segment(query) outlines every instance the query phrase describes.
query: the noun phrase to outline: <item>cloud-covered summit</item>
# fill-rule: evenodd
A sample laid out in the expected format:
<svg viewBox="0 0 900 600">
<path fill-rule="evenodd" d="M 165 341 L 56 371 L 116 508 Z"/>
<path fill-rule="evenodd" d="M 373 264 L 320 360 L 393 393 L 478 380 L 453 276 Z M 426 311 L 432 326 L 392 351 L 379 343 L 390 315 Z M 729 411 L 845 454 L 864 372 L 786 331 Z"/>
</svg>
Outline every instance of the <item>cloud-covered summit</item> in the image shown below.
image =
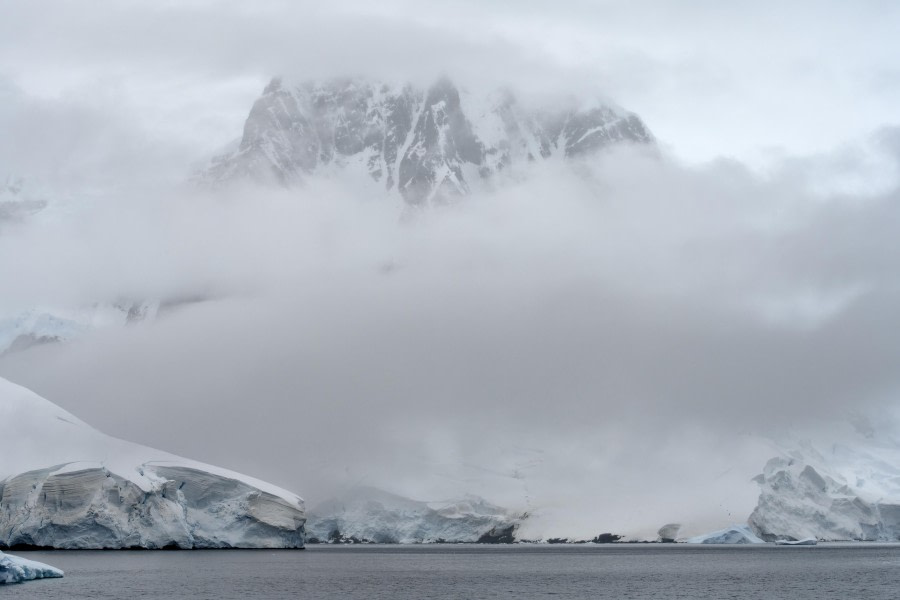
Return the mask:
<svg viewBox="0 0 900 600">
<path fill-rule="evenodd" d="M 580 157 L 617 143 L 649 144 L 654 139 L 638 116 L 606 103 L 579 107 L 571 103 L 534 109 L 523 106 L 509 89 L 481 95 L 460 89 L 445 76 L 423 90 L 410 84 L 398 85 L 348 78 L 287 85 L 275 78 L 252 107 L 237 151 L 217 157 L 201 177 L 216 184 L 245 179 L 289 185 L 326 170 L 347 170 L 367 174 L 386 189 L 398 191 L 407 203 L 415 205 L 461 196 L 495 174 L 540 160 Z"/>
</svg>

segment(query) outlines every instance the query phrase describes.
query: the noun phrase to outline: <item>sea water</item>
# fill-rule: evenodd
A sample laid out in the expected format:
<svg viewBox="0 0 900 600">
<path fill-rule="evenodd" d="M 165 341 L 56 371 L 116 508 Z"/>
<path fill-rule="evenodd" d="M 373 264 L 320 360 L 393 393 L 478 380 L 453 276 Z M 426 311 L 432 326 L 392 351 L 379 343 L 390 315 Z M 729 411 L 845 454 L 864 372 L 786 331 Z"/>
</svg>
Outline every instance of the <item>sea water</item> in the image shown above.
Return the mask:
<svg viewBox="0 0 900 600">
<path fill-rule="evenodd" d="M 818 598 L 900 598 L 900 545 L 850 544 L 821 544 L 815 547 L 753 546 L 713 546 L 642 544 L 616 544 L 608 545 L 529 545 L 311 546 L 303 551 L 229 550 L 178 551 L 77 551 L 19 552 L 23 556 L 65 569 L 66 577 L 0 587 L 0 598 L 60 599 L 145 598 L 191 599 L 300 598 L 344 599 L 523 598 L 782 598 L 789 599 Z"/>
</svg>

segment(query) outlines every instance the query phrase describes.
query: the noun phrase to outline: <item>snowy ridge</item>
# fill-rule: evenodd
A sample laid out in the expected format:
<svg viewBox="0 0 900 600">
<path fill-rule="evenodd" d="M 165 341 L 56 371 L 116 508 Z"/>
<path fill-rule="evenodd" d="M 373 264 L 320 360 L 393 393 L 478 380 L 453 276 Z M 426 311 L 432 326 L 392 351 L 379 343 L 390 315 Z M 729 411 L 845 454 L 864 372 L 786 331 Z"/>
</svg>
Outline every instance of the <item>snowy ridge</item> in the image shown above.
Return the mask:
<svg viewBox="0 0 900 600">
<path fill-rule="evenodd" d="M 64 576 L 64 572 L 57 568 L 38 562 L 7 554 L 0 552 L 0 584 L 20 583 L 25 581 L 44 578 L 58 578 Z"/>
<path fill-rule="evenodd" d="M 654 139 L 638 117 L 612 105 L 597 103 L 583 106 L 556 107 L 535 111 L 526 110 L 509 91 L 498 91 L 481 97 L 457 88 L 451 81 L 443 77 L 425 90 L 352 78 L 289 85 L 276 78 L 268 85 L 249 113 L 238 150 L 215 158 L 197 178 L 215 186 L 246 179 L 289 186 L 332 165 L 362 162 L 369 177 L 387 190 L 395 190 L 410 204 L 436 203 L 469 192 L 473 186 L 498 173 L 539 160 L 583 156 L 604 147 L 623 142 L 650 144 Z"/>
<path fill-rule="evenodd" d="M 28 545 L 67 548 L 179 547 L 184 548 L 219 547 L 303 547 L 305 515 L 302 499 L 290 492 L 251 477 L 101 434 L 73 415 L 24 388 L 0 378 L 0 439 L 4 440 L 0 465 L 0 546 Z"/>
<path fill-rule="evenodd" d="M 415 543 L 496 541 L 505 535 L 504 541 L 512 541 L 515 531 L 524 518 L 475 496 L 467 496 L 460 500 L 428 503 L 414 500 L 369 487 L 360 487 L 338 497 L 322 502 L 310 511 L 307 528 L 310 538 L 323 542 Z"/>
</svg>

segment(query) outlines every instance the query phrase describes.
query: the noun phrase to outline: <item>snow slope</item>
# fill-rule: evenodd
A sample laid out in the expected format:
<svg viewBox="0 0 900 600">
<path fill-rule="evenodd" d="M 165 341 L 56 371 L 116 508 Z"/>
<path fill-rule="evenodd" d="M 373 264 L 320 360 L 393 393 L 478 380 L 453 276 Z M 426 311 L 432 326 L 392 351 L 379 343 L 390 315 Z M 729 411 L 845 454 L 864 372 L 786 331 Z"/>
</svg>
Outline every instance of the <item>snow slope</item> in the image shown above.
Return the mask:
<svg viewBox="0 0 900 600">
<path fill-rule="evenodd" d="M 45 578 L 54 578 L 63 577 L 64 574 L 62 570 L 42 563 L 7 554 L 0 552 L 0 584 L 20 583 L 29 580 Z"/>
<path fill-rule="evenodd" d="M 0 378 L 0 546 L 10 547 L 18 544 L 64 548 L 159 548 L 169 546 L 186 548 L 251 547 L 279 548 L 303 546 L 305 515 L 302 499 L 286 490 L 246 476 L 105 435 L 64 410 L 22 387 Z"/>
<path fill-rule="evenodd" d="M 368 541 L 380 543 L 466 542 L 491 541 L 505 533 L 512 536 L 524 518 L 475 496 L 467 496 L 460 500 L 427 503 L 399 496 L 372 487 L 358 487 L 339 497 L 322 502 L 310 511 L 307 529 L 310 536 L 324 542 Z"/>
</svg>

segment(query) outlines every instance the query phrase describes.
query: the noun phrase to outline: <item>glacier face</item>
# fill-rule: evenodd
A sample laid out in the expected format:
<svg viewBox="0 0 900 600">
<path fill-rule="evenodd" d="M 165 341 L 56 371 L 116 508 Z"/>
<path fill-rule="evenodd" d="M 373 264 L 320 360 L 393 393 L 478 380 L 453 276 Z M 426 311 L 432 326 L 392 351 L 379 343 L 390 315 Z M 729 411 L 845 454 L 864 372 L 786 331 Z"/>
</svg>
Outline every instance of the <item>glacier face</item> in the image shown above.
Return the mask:
<svg viewBox="0 0 900 600">
<path fill-rule="evenodd" d="M 238 150 L 215 158 L 199 179 L 215 184 L 244 179 L 289 185 L 303 180 L 305 176 L 334 169 L 358 169 L 388 190 L 397 190 L 407 203 L 415 205 L 444 200 L 469 192 L 472 185 L 512 167 L 555 157 L 578 157 L 622 141 L 648 145 L 654 139 L 638 116 L 607 104 L 537 110 L 525 109 L 509 91 L 498 91 L 482 97 L 459 90 L 451 81 L 443 77 L 424 91 L 409 84 L 398 86 L 355 79 L 344 79 L 288 85 L 274 78 L 251 109 Z"/>
<path fill-rule="evenodd" d="M 29 580 L 45 578 L 54 578 L 63 577 L 64 574 L 62 570 L 42 563 L 7 554 L 0 552 L 0 584 L 20 583 Z"/>
<path fill-rule="evenodd" d="M 323 502 L 310 510 L 307 530 L 310 537 L 322 542 L 422 543 L 437 542 L 483 542 L 512 541 L 516 530 L 525 517 L 492 504 L 476 496 L 467 496 L 459 500 L 431 503 L 414 500 L 369 487 L 360 487 L 340 496 Z"/>
<path fill-rule="evenodd" d="M 900 541 L 900 446 L 890 434 L 882 435 L 867 427 L 854 438 L 826 444 L 803 441 L 787 449 L 780 455 L 768 461 L 762 473 L 755 478 L 761 488 L 758 503 L 749 519 L 750 526 L 765 540 L 792 539 Z"/>
<path fill-rule="evenodd" d="M 305 512 L 302 499 L 290 492 L 243 475 L 107 436 L 30 391 L 0 378 L 0 439 L 4 440 L 0 463 L 0 547 L 22 545 L 74 549 L 115 548 L 230 548 L 301 548 L 305 540 Z"/>
</svg>

